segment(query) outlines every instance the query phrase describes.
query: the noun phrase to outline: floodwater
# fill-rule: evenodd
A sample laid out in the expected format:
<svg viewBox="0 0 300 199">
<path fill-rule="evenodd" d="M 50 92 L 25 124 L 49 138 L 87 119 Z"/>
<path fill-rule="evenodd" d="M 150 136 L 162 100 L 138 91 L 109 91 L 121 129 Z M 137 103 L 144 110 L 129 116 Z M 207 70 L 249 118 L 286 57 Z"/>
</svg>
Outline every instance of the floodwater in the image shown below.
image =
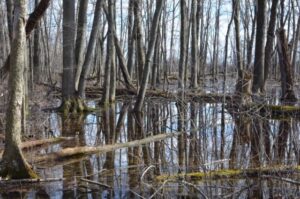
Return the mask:
<svg viewBox="0 0 300 199">
<path fill-rule="evenodd" d="M 299 170 L 288 170 L 276 172 L 277 165 L 299 165 L 299 144 L 300 140 L 299 127 L 300 123 L 297 118 L 267 119 L 259 115 L 229 111 L 221 104 L 210 104 L 202 102 L 190 103 L 171 102 L 164 99 L 148 99 L 141 114 L 132 113 L 133 103 L 120 101 L 105 109 L 99 108 L 100 112 L 74 118 L 62 118 L 56 113 L 47 113 L 40 124 L 43 128 L 39 134 L 39 138 L 64 137 L 74 137 L 74 140 L 26 151 L 27 160 L 32 163 L 35 169 L 42 178 L 58 180 L 48 182 L 27 184 L 17 183 L 6 185 L 0 185 L 0 199 L 5 198 L 101 198 L 296 198 L 300 198 L 299 181 Z M 31 162 L 35 157 L 56 152 L 68 147 L 89 146 L 104 146 L 108 144 L 124 143 L 161 134 L 170 134 L 183 131 L 182 134 L 139 146 L 120 148 L 112 151 L 71 159 L 63 158 L 58 161 L 52 161 L 37 163 Z M 261 174 L 258 170 L 254 176 L 247 175 L 210 177 L 208 172 L 217 170 L 257 168 L 272 167 L 270 172 Z M 196 173 L 207 173 L 206 178 L 198 179 Z"/>
</svg>

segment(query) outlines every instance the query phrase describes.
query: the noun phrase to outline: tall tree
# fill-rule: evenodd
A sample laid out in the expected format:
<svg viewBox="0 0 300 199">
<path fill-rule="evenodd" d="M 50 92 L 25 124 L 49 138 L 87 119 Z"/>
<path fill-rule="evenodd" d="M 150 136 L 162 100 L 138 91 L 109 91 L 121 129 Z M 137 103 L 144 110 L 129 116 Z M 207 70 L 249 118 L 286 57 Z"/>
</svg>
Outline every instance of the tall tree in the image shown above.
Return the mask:
<svg viewBox="0 0 300 199">
<path fill-rule="evenodd" d="M 180 24 L 180 55 L 179 64 L 179 68 L 178 75 L 179 73 L 178 83 L 179 90 L 183 92 L 184 88 L 184 76 L 186 57 L 186 53 L 187 39 L 187 35 L 186 12 L 186 1 L 184 0 L 180 0 L 180 17 L 181 15 Z"/>
<path fill-rule="evenodd" d="M 133 68 L 133 64 L 134 60 L 133 61 L 135 39 L 133 33 L 134 29 L 133 28 L 133 4 L 134 0 L 129 0 L 128 11 L 128 27 L 127 25 L 128 33 L 128 45 L 127 43 L 128 51 L 128 57 L 127 66 L 130 77 L 132 77 Z"/>
<path fill-rule="evenodd" d="M 296 96 L 293 89 L 293 81 L 292 68 L 290 55 L 290 51 L 285 33 L 285 30 L 282 28 L 277 31 L 278 42 L 277 43 L 277 50 L 279 58 L 280 66 L 281 78 L 282 96 L 282 100 L 288 102 L 296 102 L 297 100 Z"/>
<path fill-rule="evenodd" d="M 145 54 L 143 40 L 142 28 L 141 19 L 141 5 L 142 1 L 138 0 L 134 0 L 134 5 L 133 3 L 134 9 L 134 33 L 133 37 L 134 36 L 136 40 L 136 66 L 138 67 L 137 72 L 138 70 L 138 82 L 139 84 L 142 80 L 142 74 L 143 68 L 145 64 Z"/>
<path fill-rule="evenodd" d="M 111 57 L 110 63 L 111 67 L 110 74 L 111 78 L 110 79 L 110 85 L 109 98 L 110 102 L 114 102 L 115 101 L 116 87 L 116 61 L 115 56 L 116 52 L 115 47 L 115 31 L 114 27 L 116 26 L 116 21 L 115 16 L 116 8 L 115 3 L 116 5 L 116 0 L 110 0 L 109 3 L 108 9 L 109 11 L 109 26 L 111 26 L 111 29 L 112 45 L 111 51 L 109 52 Z"/>
<path fill-rule="evenodd" d="M 22 109 L 24 101 L 24 72 L 26 64 L 26 39 L 25 26 L 27 11 L 26 13 L 27 1 L 25 0 L 15 0 L 15 13 L 17 13 L 14 17 L 14 25 L 15 23 L 12 45 L 10 65 L 11 71 L 10 70 L 9 82 L 11 87 L 9 91 L 10 97 L 9 102 L 9 106 L 7 110 L 6 133 L 5 137 L 6 139 L 4 152 L 0 167 L 0 173 L 2 177 L 6 177 L 14 179 L 27 178 L 36 178 L 37 176 L 26 161 L 24 157 L 20 148 L 21 141 L 22 123 Z"/>
<path fill-rule="evenodd" d="M 242 54 L 240 42 L 240 4 L 239 0 L 232 0 L 232 12 L 234 13 L 234 17 L 235 33 L 235 41 L 236 53 L 235 51 L 236 57 L 236 61 L 238 72 L 238 84 L 237 89 L 241 90 L 240 89 L 241 86 L 239 85 L 241 81 L 242 77 L 243 64 L 242 59 Z"/>
<path fill-rule="evenodd" d="M 163 0 L 156 0 L 156 7 L 151 26 L 150 35 L 147 52 L 145 66 L 144 66 L 142 79 L 141 86 L 138 92 L 137 100 L 135 104 L 135 108 L 134 109 L 139 112 L 142 110 L 142 106 L 144 101 L 146 91 L 149 77 L 151 62 L 151 61 L 153 54 L 156 39 L 157 35 L 157 31 L 160 19 L 161 12 L 163 7 Z"/>
<path fill-rule="evenodd" d="M 266 20 L 266 1 L 257 1 L 257 25 L 256 32 L 255 53 L 254 65 L 253 76 L 253 81 L 252 92 L 254 93 L 263 92 L 264 74 L 264 59 L 265 55 L 264 50 L 265 40 Z"/>
<path fill-rule="evenodd" d="M 101 12 L 102 0 L 97 0 L 95 8 L 92 30 L 90 34 L 90 38 L 88 44 L 87 50 L 82 68 L 82 71 L 81 71 L 79 83 L 78 90 L 79 97 L 84 98 L 85 96 L 85 92 L 86 78 L 90 70 L 90 67 L 92 62 L 92 58 L 93 52 L 95 48 L 96 42 L 97 40 L 100 27 L 100 18 Z"/>
<path fill-rule="evenodd" d="M 40 79 L 40 75 L 41 69 L 40 71 L 41 55 L 40 38 L 40 29 L 38 28 L 40 24 L 37 22 L 36 28 L 34 32 L 34 40 L 33 59 L 34 77 L 34 82 L 38 83 Z M 37 8 L 39 1 L 39 0 L 35 0 L 35 5 Z"/>
<path fill-rule="evenodd" d="M 75 87 L 74 70 L 75 60 L 74 56 L 75 34 L 75 1 L 73 0 L 63 0 L 63 67 L 62 88 L 62 93 L 63 101 L 65 102 L 69 100 L 75 96 Z"/>
<path fill-rule="evenodd" d="M 266 88 L 266 81 L 268 77 L 269 71 L 269 69 L 272 63 L 271 60 L 272 60 L 272 56 L 274 49 L 274 43 L 275 33 L 276 21 L 277 9 L 279 0 L 273 0 L 272 3 L 271 11 L 268 29 L 267 34 L 267 39 L 265 49 L 264 71 L 264 79 L 262 87 L 262 91 L 265 92 Z"/>
<path fill-rule="evenodd" d="M 13 13 L 14 7 L 13 0 L 6 0 L 7 12 L 7 21 L 9 36 L 10 40 L 12 40 L 13 34 L 12 36 L 13 32 Z"/>
<path fill-rule="evenodd" d="M 114 34 L 114 15 L 113 17 L 114 9 L 114 2 L 110 1 L 109 2 L 108 7 L 106 12 L 107 12 L 108 29 L 107 44 L 107 50 L 105 68 L 104 87 L 104 93 L 102 96 L 102 98 L 100 103 L 105 105 L 109 104 L 111 96 L 112 78 L 112 68 L 115 61 L 114 62 L 115 57 Z"/>
<path fill-rule="evenodd" d="M 77 29 L 76 37 L 75 50 L 75 59 L 76 69 L 75 84 L 75 88 L 78 89 L 78 86 L 81 72 L 82 68 L 83 60 L 83 52 L 86 32 L 87 22 L 87 14 L 88 4 L 88 0 L 80 0 L 78 12 Z"/>
<path fill-rule="evenodd" d="M 198 76 L 197 78 L 198 70 L 198 63 L 197 59 L 198 55 L 198 45 L 197 28 L 197 22 L 196 18 L 197 4 L 196 0 L 192 0 L 191 9 L 191 49 L 191 88 L 196 89 L 198 84 Z"/>
</svg>

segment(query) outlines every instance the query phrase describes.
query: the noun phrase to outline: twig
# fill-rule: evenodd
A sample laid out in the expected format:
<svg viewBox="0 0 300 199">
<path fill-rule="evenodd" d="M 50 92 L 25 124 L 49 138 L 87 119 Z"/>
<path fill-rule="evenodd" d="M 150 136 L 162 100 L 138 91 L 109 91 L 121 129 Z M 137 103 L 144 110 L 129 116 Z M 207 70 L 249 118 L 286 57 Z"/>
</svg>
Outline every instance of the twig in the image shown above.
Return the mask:
<svg viewBox="0 0 300 199">
<path fill-rule="evenodd" d="M 131 192 L 139 197 L 143 199 L 147 199 L 136 192 L 130 189 Z"/>
<path fill-rule="evenodd" d="M 101 183 L 90 180 L 84 178 L 80 178 L 80 180 L 86 182 L 97 185 L 102 186 L 106 188 L 112 189 L 112 187 L 106 184 Z"/>
<path fill-rule="evenodd" d="M 182 183 L 192 187 L 198 191 L 205 199 L 209 199 L 208 198 L 202 191 L 203 190 L 201 190 L 195 185 L 184 180 L 180 182 L 182 182 Z"/>
<path fill-rule="evenodd" d="M 150 187 L 153 187 L 151 185 L 145 182 L 144 181 L 144 177 L 148 171 L 152 168 L 156 168 L 155 167 L 154 165 L 150 165 L 142 174 L 141 178 L 140 179 L 142 183 Z"/>
<path fill-rule="evenodd" d="M 167 182 L 172 181 L 170 180 L 165 180 L 161 186 L 149 197 L 149 199 L 153 198 L 165 185 Z"/>
<path fill-rule="evenodd" d="M 280 177 L 267 175 L 264 175 L 261 177 L 266 178 L 272 178 L 277 180 L 286 182 L 300 186 L 300 182 L 298 181 L 293 180 L 288 178 L 284 178 Z"/>
</svg>

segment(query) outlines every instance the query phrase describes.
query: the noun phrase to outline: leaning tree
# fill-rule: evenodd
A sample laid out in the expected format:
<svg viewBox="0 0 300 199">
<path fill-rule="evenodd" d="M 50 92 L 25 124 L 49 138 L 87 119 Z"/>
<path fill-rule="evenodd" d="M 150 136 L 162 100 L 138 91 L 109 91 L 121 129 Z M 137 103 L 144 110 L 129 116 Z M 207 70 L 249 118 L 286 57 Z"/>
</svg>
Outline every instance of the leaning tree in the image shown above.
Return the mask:
<svg viewBox="0 0 300 199">
<path fill-rule="evenodd" d="M 15 27 L 14 26 L 15 33 L 13 36 L 11 52 L 9 83 L 10 87 L 9 93 L 10 95 L 6 118 L 7 118 L 6 123 L 5 147 L 2 160 L 0 166 L 0 173 L 2 177 L 10 178 L 14 179 L 27 178 L 36 178 L 37 176 L 30 166 L 26 161 L 22 153 L 20 146 L 21 142 L 22 122 L 23 117 L 22 114 L 22 108 L 24 101 L 24 71 L 26 63 L 26 34 L 25 29 L 26 15 L 27 15 L 26 11 L 27 1 L 25 0 L 16 0 L 15 3 Z"/>
</svg>

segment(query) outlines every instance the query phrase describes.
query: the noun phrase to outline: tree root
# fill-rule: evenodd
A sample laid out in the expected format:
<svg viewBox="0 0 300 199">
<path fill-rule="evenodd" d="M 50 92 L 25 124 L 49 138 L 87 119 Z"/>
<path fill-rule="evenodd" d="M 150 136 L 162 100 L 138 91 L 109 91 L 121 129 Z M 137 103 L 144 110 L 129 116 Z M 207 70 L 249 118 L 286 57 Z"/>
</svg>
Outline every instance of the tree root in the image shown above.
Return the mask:
<svg viewBox="0 0 300 199">
<path fill-rule="evenodd" d="M 62 105 L 59 107 L 57 111 L 63 113 L 61 114 L 65 117 L 71 116 L 75 116 L 79 114 L 84 114 L 95 111 L 95 109 L 87 106 L 83 99 L 78 98 L 75 98 L 71 99 L 63 101 Z"/>
</svg>

